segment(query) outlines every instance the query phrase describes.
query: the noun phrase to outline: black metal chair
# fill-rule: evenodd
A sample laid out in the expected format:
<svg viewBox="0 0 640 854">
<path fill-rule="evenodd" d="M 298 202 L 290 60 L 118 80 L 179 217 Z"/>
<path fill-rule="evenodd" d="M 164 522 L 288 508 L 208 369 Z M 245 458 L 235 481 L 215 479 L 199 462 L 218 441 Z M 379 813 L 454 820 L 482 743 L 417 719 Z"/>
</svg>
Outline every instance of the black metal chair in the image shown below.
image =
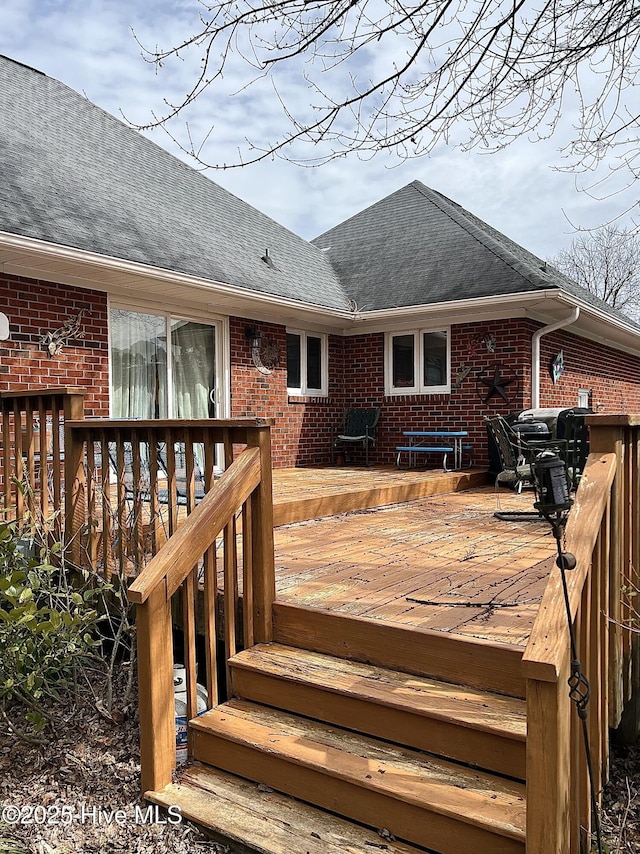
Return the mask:
<svg viewBox="0 0 640 854">
<path fill-rule="evenodd" d="M 381 410 L 381 408 L 351 408 L 346 410 L 342 423 L 333 433 L 331 447 L 331 462 L 334 463 L 336 449 L 353 447 L 358 446 L 365 449 L 365 465 L 369 466 L 369 448 L 376 443 L 376 430 Z"/>
<path fill-rule="evenodd" d="M 573 489 L 577 489 L 589 452 L 589 432 L 585 419 L 585 415 L 590 413 L 586 410 L 580 411 L 570 410 L 558 417 L 558 436 L 565 439 L 567 448 L 566 453 L 566 458 L 568 473 Z"/>
<path fill-rule="evenodd" d="M 532 463 L 536 455 L 548 449 L 559 453 L 566 462 L 566 440 L 542 440 L 530 439 L 526 442 L 512 429 L 501 415 L 484 418 L 489 438 L 495 443 L 502 469 L 497 475 L 495 480 L 496 490 L 502 485 L 510 486 L 519 494 L 525 484 L 535 486 Z M 538 520 L 544 518 L 536 511 L 503 511 L 499 508 L 494 517 L 504 520 Z"/>
</svg>

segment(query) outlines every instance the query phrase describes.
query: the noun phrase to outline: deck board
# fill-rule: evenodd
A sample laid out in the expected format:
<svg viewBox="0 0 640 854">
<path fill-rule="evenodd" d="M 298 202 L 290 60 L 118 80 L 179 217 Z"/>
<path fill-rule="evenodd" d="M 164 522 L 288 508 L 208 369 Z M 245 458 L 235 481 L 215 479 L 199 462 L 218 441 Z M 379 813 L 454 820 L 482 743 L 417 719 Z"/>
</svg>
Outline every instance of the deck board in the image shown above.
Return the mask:
<svg viewBox="0 0 640 854">
<path fill-rule="evenodd" d="M 402 503 L 285 525 L 275 530 L 277 595 L 279 601 L 385 621 L 518 645 L 525 645 L 553 562 L 556 547 L 548 526 L 543 523 L 495 520 L 496 498 L 493 487 L 482 487 L 468 491 L 439 494 Z M 531 509 L 532 492 L 519 496 L 501 492 L 502 509 Z M 294 475 L 289 471 L 286 484 L 293 489 Z M 307 475 L 297 488 L 306 490 Z"/>
</svg>

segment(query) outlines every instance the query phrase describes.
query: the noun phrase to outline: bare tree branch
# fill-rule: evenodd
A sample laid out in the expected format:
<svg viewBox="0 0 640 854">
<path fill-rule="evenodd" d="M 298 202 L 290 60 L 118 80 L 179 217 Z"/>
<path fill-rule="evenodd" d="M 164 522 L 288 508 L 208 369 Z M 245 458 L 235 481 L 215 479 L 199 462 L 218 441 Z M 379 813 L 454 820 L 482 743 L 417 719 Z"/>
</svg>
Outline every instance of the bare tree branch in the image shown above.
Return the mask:
<svg viewBox="0 0 640 854">
<path fill-rule="evenodd" d="M 298 162 L 321 163 L 354 151 L 366 156 L 391 149 L 402 158 L 424 155 L 462 123 L 469 129 L 465 147 L 500 148 L 524 133 L 546 138 L 554 132 L 567 98 L 577 99 L 578 116 L 574 137 L 564 151 L 571 169 L 592 169 L 613 151 L 619 167 L 636 178 L 640 171 L 640 113 L 637 96 L 640 71 L 640 3 L 636 0 L 367 0 L 228 0 L 212 4 L 201 1 L 202 11 L 193 34 L 171 47 L 143 50 L 144 57 L 160 69 L 194 51 L 201 62 L 190 87 L 176 103 L 166 102 L 166 110 L 138 128 L 165 127 L 207 92 L 222 92 L 227 78 L 239 79 L 235 97 L 248 97 L 253 90 L 266 98 L 265 79 L 272 80 L 271 95 L 283 114 L 270 139 L 247 138 L 234 164 L 205 163 L 201 146 L 190 142 L 190 153 L 204 165 L 223 167 L 253 163 L 275 155 Z M 312 92 L 312 104 L 282 82 L 298 79 Z M 301 153 L 300 141 L 313 145 Z"/>
</svg>

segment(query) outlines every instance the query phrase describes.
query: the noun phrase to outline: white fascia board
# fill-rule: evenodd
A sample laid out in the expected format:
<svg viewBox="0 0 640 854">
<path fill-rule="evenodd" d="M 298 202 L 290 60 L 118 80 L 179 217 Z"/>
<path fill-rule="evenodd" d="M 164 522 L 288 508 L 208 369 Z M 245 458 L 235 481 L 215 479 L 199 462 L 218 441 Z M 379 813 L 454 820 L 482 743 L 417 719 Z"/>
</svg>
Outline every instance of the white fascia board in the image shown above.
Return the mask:
<svg viewBox="0 0 640 854">
<path fill-rule="evenodd" d="M 208 310 L 256 318 L 272 319 L 281 323 L 313 321 L 321 329 L 339 334 L 343 326 L 351 320 L 352 312 L 310 304 L 241 286 L 214 281 L 169 270 L 22 236 L 0 232 L 0 268 L 5 273 L 50 280 L 106 292 L 116 297 L 131 299 L 134 279 L 139 286 L 134 289 L 140 298 L 160 301 L 166 308 L 167 302 L 158 291 L 158 284 L 163 283 L 184 288 L 184 301 L 192 306 L 205 305 Z M 129 284 L 124 280 L 117 285 L 100 279 L 100 271 L 132 279 Z M 26 256 L 38 258 L 30 267 Z M 50 269 L 41 262 L 49 260 L 54 268 Z"/>
<path fill-rule="evenodd" d="M 565 317 L 568 309 L 577 306 L 581 309 L 579 321 L 565 330 L 580 337 L 599 342 L 635 356 L 640 356 L 640 331 L 633 324 L 612 316 L 583 300 L 568 293 L 554 289 L 504 296 L 487 297 L 473 300 L 450 301 L 445 303 L 398 308 L 361 313 L 354 317 L 352 323 L 343 333 L 347 336 L 378 332 L 400 331 L 424 324 L 445 323 L 449 325 L 525 317 L 546 325 Z"/>
<path fill-rule="evenodd" d="M 441 323 L 454 324 L 522 317 L 528 317 L 546 324 L 560 318 L 568 305 L 581 307 L 581 319 L 570 328 L 573 333 L 592 340 L 603 342 L 634 355 L 640 354 L 640 332 L 632 325 L 609 315 L 577 297 L 556 288 L 505 296 L 500 295 L 470 300 L 461 300 L 365 312 L 356 312 L 313 305 L 267 293 L 205 279 L 10 233 L 0 232 L 0 269 L 6 273 L 60 282 L 105 292 L 117 299 L 130 301 L 135 294 L 142 300 L 173 310 L 173 303 L 157 289 L 162 283 L 183 288 L 177 308 L 196 310 L 200 307 L 219 315 L 223 313 L 299 327 L 314 331 L 347 336 L 412 328 L 418 323 Z M 116 284 L 101 279 L 101 272 L 107 278 L 115 274 L 123 278 Z"/>
<path fill-rule="evenodd" d="M 354 317 L 351 326 L 344 331 L 344 335 L 357 335 L 369 332 L 394 331 L 412 327 L 419 323 L 445 322 L 451 325 L 478 321 L 530 316 L 533 295 L 536 303 L 543 302 L 548 292 L 542 294 L 521 294 L 506 296 L 487 297 L 473 300 L 458 300 L 439 303 L 380 310 L 360 313 Z M 557 297 L 557 291 L 552 294 Z"/>
</svg>

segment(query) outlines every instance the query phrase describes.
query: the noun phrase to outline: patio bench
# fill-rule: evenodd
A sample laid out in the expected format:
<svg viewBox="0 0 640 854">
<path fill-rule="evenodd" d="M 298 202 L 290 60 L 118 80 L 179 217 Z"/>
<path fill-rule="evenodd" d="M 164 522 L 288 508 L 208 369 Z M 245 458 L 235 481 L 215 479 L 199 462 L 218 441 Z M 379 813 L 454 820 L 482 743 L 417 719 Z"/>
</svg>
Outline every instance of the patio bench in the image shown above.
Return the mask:
<svg viewBox="0 0 640 854">
<path fill-rule="evenodd" d="M 408 468 L 411 468 L 414 462 L 414 454 L 441 454 L 443 459 L 443 469 L 448 472 L 447 462 L 447 454 L 453 454 L 453 470 L 459 470 L 462 466 L 462 457 L 465 450 L 469 452 L 473 449 L 471 445 L 463 445 L 463 441 L 468 435 L 467 430 L 407 430 L 403 431 L 404 444 L 396 446 L 397 460 L 397 468 L 401 468 L 401 458 L 403 453 L 408 453 Z"/>
<path fill-rule="evenodd" d="M 400 462 L 402 453 L 408 453 L 408 469 L 412 464 L 412 455 L 417 453 L 438 454 L 443 454 L 443 470 L 448 470 L 446 464 L 448 453 L 454 453 L 454 446 L 429 446 L 407 445 L 396 446 L 397 458 L 397 467 L 402 468 Z"/>
</svg>

